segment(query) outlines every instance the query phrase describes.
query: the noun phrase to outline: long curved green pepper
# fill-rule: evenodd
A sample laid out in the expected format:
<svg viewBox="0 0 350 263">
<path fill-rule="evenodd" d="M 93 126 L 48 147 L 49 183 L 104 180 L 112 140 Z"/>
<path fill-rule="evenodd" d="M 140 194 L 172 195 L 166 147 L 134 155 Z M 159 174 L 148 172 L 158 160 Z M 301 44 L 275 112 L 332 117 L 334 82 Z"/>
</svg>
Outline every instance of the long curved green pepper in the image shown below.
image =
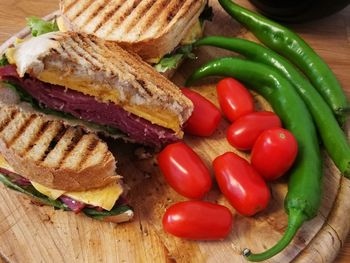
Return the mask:
<svg viewBox="0 0 350 263">
<path fill-rule="evenodd" d="M 289 173 L 288 193 L 285 199 L 285 208 L 288 215 L 288 227 L 282 239 L 274 246 L 270 249 L 260 254 L 251 254 L 250 250 L 245 250 L 244 253 L 249 261 L 261 261 L 272 257 L 284 249 L 290 242 L 302 224 L 306 221 L 316 216 L 321 203 L 323 170 L 322 169 L 322 160 L 318 143 L 316 131 L 312 118 L 306 106 L 291 84 L 275 70 L 271 67 L 266 65 L 237 58 L 221 58 L 210 62 L 196 70 L 190 77 L 186 83 L 189 84 L 204 77 L 217 75 L 224 76 L 230 76 L 238 79 L 248 85 L 267 99 L 275 111 L 280 117 L 286 128 L 292 132 L 297 139 L 299 148 L 297 160 Z"/>
<path fill-rule="evenodd" d="M 270 48 L 283 55 L 300 68 L 318 90 L 337 117 L 338 121 L 343 125 L 346 120 L 346 116 L 350 109 L 348 100 L 334 74 L 328 66 L 322 59 L 304 40 L 291 30 L 273 21 L 240 6 L 234 3 L 230 0 L 219 0 L 219 2 L 226 12 L 248 29 L 264 44 Z"/>
<path fill-rule="evenodd" d="M 308 108 L 314 120 L 325 147 L 330 156 L 339 169 L 346 177 L 350 177 L 350 146 L 346 136 L 338 124 L 331 110 L 320 94 L 314 88 L 310 82 L 287 60 L 273 51 L 261 45 L 251 41 L 243 39 L 214 36 L 210 36 L 197 41 L 193 46 L 200 46 L 207 45 L 222 48 L 236 52 L 253 61 L 260 62 L 273 67 L 282 75 L 292 83 L 299 95 L 304 101 Z"/>
</svg>

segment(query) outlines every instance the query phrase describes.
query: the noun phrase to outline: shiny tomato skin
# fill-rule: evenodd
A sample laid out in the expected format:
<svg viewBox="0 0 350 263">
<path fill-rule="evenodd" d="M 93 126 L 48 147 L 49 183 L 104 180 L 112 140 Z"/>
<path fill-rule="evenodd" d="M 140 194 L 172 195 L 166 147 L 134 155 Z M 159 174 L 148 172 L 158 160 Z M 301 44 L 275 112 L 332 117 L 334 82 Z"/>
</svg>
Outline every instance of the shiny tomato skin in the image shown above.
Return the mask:
<svg viewBox="0 0 350 263">
<path fill-rule="evenodd" d="M 194 106 L 194 109 L 190 118 L 186 121 L 184 129 L 185 133 L 193 135 L 206 137 L 207 136 L 211 136 L 217 128 L 220 122 L 221 118 L 221 113 L 219 109 L 210 101 L 198 93 L 186 88 L 182 88 L 181 90 L 184 95 L 191 100 Z"/>
<path fill-rule="evenodd" d="M 239 213 L 246 216 L 251 216 L 266 208 L 270 199 L 270 191 L 267 185 L 263 179 L 247 161 L 231 151 L 226 153 L 217 157 L 213 162 L 214 171 L 217 182 L 221 191 L 226 198 L 235 209 Z"/>
<path fill-rule="evenodd" d="M 233 217 L 229 209 L 224 206 L 202 201 L 186 201 L 184 202 L 180 202 L 173 205 L 168 208 L 165 213 L 162 221 L 164 230 L 172 235 L 183 238 L 195 240 L 214 240 L 223 239 L 228 236 L 231 230 L 233 222 Z"/>
<path fill-rule="evenodd" d="M 166 180 L 172 188 L 180 194 L 188 198 L 195 199 L 201 199 L 210 189 L 212 185 L 212 182 L 209 170 L 199 156 L 188 146 L 182 142 L 177 142 L 167 146 L 158 154 L 158 164 L 160 169 Z"/>
<path fill-rule="evenodd" d="M 230 144 L 236 148 L 244 151 L 251 150 L 255 142 L 261 133 L 265 130 L 273 128 L 282 127 L 282 124 L 280 119 L 275 113 L 266 111 L 256 112 L 250 113 L 239 118 L 232 124 L 229 127 L 227 131 L 227 139 Z"/>
<path fill-rule="evenodd" d="M 278 178 L 284 174 L 290 169 L 294 162 L 296 158 L 298 150 L 298 145 L 297 141 L 292 133 L 287 130 L 280 128 L 273 128 L 265 131 L 259 136 L 254 145 L 252 150 L 251 157 L 251 162 L 254 168 L 267 180 L 274 180 Z"/>
<path fill-rule="evenodd" d="M 217 93 L 220 106 L 223 112 L 228 119 L 233 122 L 243 115 L 250 113 L 254 111 L 254 101 L 252 96 L 249 91 L 245 88 L 243 84 L 232 78 L 225 78 L 218 83 L 217 88 Z"/>
</svg>

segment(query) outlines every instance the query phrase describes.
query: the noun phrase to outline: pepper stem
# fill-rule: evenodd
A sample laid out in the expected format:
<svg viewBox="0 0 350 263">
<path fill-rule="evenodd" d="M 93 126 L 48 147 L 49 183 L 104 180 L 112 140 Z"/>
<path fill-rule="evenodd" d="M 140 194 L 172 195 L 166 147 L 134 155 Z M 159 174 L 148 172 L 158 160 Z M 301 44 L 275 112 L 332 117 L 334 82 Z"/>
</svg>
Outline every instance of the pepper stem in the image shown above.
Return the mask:
<svg viewBox="0 0 350 263">
<path fill-rule="evenodd" d="M 287 247 L 303 223 L 305 222 L 307 218 L 301 210 L 293 209 L 292 208 L 289 212 L 288 224 L 287 229 L 284 234 L 283 236 L 277 244 L 268 250 L 262 253 L 258 254 L 253 254 L 249 249 L 245 249 L 243 250 L 243 254 L 247 259 L 247 260 L 255 262 L 266 260 L 274 256 L 280 252 L 286 247 Z"/>
</svg>

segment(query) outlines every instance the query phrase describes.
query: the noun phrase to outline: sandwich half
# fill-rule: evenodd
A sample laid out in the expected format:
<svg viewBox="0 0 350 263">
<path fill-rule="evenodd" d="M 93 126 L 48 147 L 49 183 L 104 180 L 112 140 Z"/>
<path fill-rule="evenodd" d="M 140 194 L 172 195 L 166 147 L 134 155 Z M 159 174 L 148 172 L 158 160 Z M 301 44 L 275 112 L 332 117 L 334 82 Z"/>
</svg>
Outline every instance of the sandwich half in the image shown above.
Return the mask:
<svg viewBox="0 0 350 263">
<path fill-rule="evenodd" d="M 19 97 L 12 89 L 0 86 L 0 181 L 10 188 L 30 196 L 36 204 L 52 206 L 56 208 L 77 213 L 81 212 L 95 219 L 118 223 L 130 220 L 133 216 L 133 212 L 130 207 L 125 204 L 124 193 L 121 178 L 116 172 L 116 161 L 106 144 L 93 133 L 86 130 L 83 126 L 72 125 L 57 118 L 48 116 L 33 109 L 30 104 L 21 102 Z"/>
<path fill-rule="evenodd" d="M 86 126 L 99 130 L 108 135 L 115 137 L 124 138 L 130 141 L 154 147 L 159 147 L 180 140 L 183 135 L 182 126 L 191 115 L 193 108 L 191 101 L 184 96 L 177 86 L 158 73 L 138 56 L 126 51 L 114 43 L 102 40 L 94 36 L 73 32 L 51 32 L 25 41 L 7 50 L 6 57 L 9 64 L 0 67 L 0 79 L 12 85 L 25 101 L 32 103 L 37 109 L 50 114 L 59 114 L 64 117 L 84 121 Z"/>
<path fill-rule="evenodd" d="M 57 20 L 60 31 L 73 31 L 93 34 L 103 39 L 116 42 L 124 48 L 138 54 L 147 62 L 153 65 L 158 71 L 168 73 L 179 64 L 181 59 L 192 55 L 192 50 L 191 45 L 202 36 L 204 25 L 204 19 L 210 15 L 209 9 L 207 5 L 207 0 L 186 0 L 182 1 L 174 0 L 132 0 L 128 1 L 118 0 L 98 0 L 94 1 L 86 0 L 60 0 L 61 17 Z"/>
</svg>

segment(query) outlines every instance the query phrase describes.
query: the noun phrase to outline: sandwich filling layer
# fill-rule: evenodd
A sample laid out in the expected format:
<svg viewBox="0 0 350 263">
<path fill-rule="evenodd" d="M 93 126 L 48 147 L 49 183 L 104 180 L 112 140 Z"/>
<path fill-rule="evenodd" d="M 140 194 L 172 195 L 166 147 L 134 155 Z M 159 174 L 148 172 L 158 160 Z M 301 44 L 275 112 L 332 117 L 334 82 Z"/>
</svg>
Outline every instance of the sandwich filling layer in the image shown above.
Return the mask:
<svg viewBox="0 0 350 263">
<path fill-rule="evenodd" d="M 156 125 L 144 119 L 124 110 L 123 108 L 113 103 L 106 103 L 98 101 L 93 97 L 74 90 L 66 89 L 64 87 L 43 82 L 37 79 L 27 76 L 20 78 L 17 73 L 16 69 L 14 65 L 8 65 L 0 68 L 0 78 L 15 83 L 27 93 L 41 104 L 48 108 L 70 114 L 75 117 L 83 120 L 101 125 L 106 125 L 113 128 L 118 129 L 125 133 L 133 141 L 147 145 L 156 147 L 176 141 L 178 138 L 172 130 Z"/>
</svg>

